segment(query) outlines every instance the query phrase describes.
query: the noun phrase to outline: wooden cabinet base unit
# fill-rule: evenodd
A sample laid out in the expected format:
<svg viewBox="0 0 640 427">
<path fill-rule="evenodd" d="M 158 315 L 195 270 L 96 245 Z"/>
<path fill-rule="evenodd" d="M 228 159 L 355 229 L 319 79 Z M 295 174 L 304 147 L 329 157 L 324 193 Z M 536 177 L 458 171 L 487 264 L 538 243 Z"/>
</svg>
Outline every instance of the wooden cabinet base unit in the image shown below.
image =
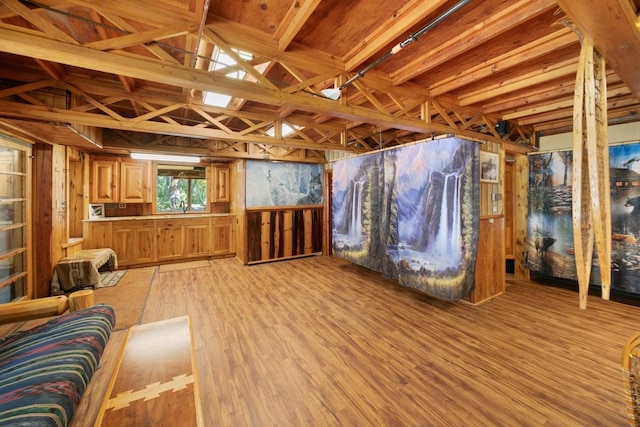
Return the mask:
<svg viewBox="0 0 640 427">
<path fill-rule="evenodd" d="M 254 263 L 310 255 L 322 252 L 322 208 L 310 208 L 306 209 L 276 210 L 253 211 L 246 213 L 247 259 L 248 263 Z"/>
<path fill-rule="evenodd" d="M 196 217 L 185 217 L 170 218 L 164 217 L 142 219 L 129 219 L 97 220 L 84 222 L 85 249 L 109 247 L 117 253 L 119 267 L 126 267 L 217 256 L 230 256 L 235 254 L 235 217 L 212 217 L 208 216 Z"/>
<path fill-rule="evenodd" d="M 157 258 L 156 241 L 156 233 L 154 221 L 121 221 L 113 224 L 113 245 L 112 249 L 116 252 L 119 266 L 124 266 L 140 264 L 146 264 L 155 262 Z"/>
</svg>

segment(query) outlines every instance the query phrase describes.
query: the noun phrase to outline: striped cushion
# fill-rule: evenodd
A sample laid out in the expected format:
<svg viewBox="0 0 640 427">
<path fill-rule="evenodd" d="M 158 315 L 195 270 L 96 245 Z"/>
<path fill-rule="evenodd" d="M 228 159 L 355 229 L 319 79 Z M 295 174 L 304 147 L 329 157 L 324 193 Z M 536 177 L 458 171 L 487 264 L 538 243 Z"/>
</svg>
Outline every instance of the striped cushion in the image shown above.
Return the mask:
<svg viewBox="0 0 640 427">
<path fill-rule="evenodd" d="M 29 330 L 16 333 L 0 342 L 0 425 L 23 426 L 66 426 L 70 420 L 88 383 L 97 367 L 115 322 L 115 314 L 112 307 L 105 305 L 98 305 L 64 315 Z"/>
</svg>

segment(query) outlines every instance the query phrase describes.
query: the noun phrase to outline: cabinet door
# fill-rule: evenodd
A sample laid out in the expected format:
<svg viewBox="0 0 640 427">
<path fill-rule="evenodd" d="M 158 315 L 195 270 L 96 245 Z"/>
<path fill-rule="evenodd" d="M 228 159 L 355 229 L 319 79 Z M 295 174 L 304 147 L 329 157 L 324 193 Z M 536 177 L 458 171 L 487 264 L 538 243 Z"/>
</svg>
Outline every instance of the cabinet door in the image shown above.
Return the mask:
<svg viewBox="0 0 640 427">
<path fill-rule="evenodd" d="M 229 186 L 230 176 L 230 170 L 229 166 L 225 165 L 213 165 L 213 189 L 212 202 L 230 202 L 230 190 Z"/>
<path fill-rule="evenodd" d="M 158 261 L 173 260 L 183 258 L 185 253 L 185 225 L 178 224 L 172 223 L 174 224 L 157 225 L 157 231 Z"/>
<path fill-rule="evenodd" d="M 150 202 L 150 183 L 151 179 L 150 174 L 151 169 L 149 162 L 142 162 L 122 161 L 120 164 L 120 193 L 119 202 L 124 203 L 146 203 Z"/>
<path fill-rule="evenodd" d="M 213 218 L 212 221 L 211 233 L 212 241 L 212 255 L 218 255 L 231 254 L 235 253 L 235 218 L 231 217 L 232 218 Z"/>
<path fill-rule="evenodd" d="M 90 201 L 96 203 L 117 203 L 119 198 L 118 191 L 118 160 L 94 160 L 91 164 L 91 182 Z"/>
<path fill-rule="evenodd" d="M 156 245 L 156 229 L 154 221 L 140 221 L 138 225 L 135 228 L 135 253 L 134 262 L 137 264 L 143 264 L 155 262 L 157 260 Z"/>
<path fill-rule="evenodd" d="M 128 221 L 126 224 L 122 223 L 118 224 L 117 223 L 113 224 L 113 229 L 112 233 L 113 239 L 113 249 L 116 253 L 119 267 L 130 265 L 134 263 L 135 256 L 134 251 L 134 237 L 133 228 Z"/>
<path fill-rule="evenodd" d="M 83 222 L 83 237 L 84 235 L 83 248 L 85 249 L 112 248 L 112 222 L 108 221 L 100 221 L 96 222 Z"/>
<path fill-rule="evenodd" d="M 185 254 L 188 257 L 208 256 L 211 255 L 211 246 L 210 223 L 209 218 L 204 219 L 200 219 L 189 224 L 185 228 L 186 241 Z"/>
<path fill-rule="evenodd" d="M 113 239 L 113 248 L 117 255 L 118 265 L 123 266 L 138 264 L 152 263 L 156 261 L 156 247 L 155 226 L 153 221 L 119 221 L 113 223 L 113 229 L 112 233 Z"/>
</svg>

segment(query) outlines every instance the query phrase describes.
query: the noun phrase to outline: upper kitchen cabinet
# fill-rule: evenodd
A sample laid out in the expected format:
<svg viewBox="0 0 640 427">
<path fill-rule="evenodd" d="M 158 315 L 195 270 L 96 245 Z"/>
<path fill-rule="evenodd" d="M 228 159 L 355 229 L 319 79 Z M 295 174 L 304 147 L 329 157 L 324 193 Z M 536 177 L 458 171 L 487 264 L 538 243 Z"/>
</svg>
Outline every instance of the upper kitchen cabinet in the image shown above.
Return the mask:
<svg viewBox="0 0 640 427">
<path fill-rule="evenodd" d="M 230 202 L 230 189 L 229 185 L 230 181 L 230 169 L 229 165 L 217 164 L 212 165 L 213 177 L 212 196 L 211 198 L 212 202 Z"/>
<path fill-rule="evenodd" d="M 91 203 L 151 203 L 151 171 L 150 162 L 122 160 L 116 158 L 92 159 L 91 166 L 90 199 Z"/>
</svg>

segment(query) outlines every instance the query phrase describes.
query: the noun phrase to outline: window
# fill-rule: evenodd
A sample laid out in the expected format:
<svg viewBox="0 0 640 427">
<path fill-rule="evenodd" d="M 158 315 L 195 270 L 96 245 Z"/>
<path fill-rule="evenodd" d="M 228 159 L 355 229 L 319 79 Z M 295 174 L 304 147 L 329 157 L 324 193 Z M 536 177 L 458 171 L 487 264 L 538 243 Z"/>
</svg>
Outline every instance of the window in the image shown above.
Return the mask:
<svg viewBox="0 0 640 427">
<path fill-rule="evenodd" d="M 181 212 L 185 213 L 192 212 L 208 212 L 207 185 L 207 178 L 206 167 L 198 166 L 157 165 L 156 200 L 156 212 L 163 213 Z"/>
<path fill-rule="evenodd" d="M 292 134 L 297 130 L 303 129 L 302 128 L 302 126 L 294 125 L 291 126 L 286 123 L 282 123 L 281 126 L 281 136 L 284 138 Z M 275 131 L 275 127 L 273 126 L 266 130 L 267 135 L 272 136 L 270 137 L 275 137 L 276 132 Z"/>
<path fill-rule="evenodd" d="M 29 242 L 27 238 L 29 195 L 30 182 L 29 175 L 30 169 L 28 157 L 31 153 L 31 148 L 16 144 L 0 137 L 0 303 L 7 303 L 21 298 L 29 294 L 30 278 L 28 277 L 30 264 L 28 249 Z"/>
<path fill-rule="evenodd" d="M 230 67 L 233 71 L 226 74 L 227 77 L 240 80 L 244 79 L 246 72 L 240 68 L 235 67 L 237 64 L 233 58 L 216 47 L 212 55 L 211 62 L 209 66 L 209 71 L 219 71 Z M 231 96 L 215 92 L 205 91 L 203 93 L 203 104 L 224 108 L 228 106 L 231 100 Z M 248 61 L 253 60 L 253 55 L 246 52 L 233 49 L 243 60 Z"/>
</svg>

